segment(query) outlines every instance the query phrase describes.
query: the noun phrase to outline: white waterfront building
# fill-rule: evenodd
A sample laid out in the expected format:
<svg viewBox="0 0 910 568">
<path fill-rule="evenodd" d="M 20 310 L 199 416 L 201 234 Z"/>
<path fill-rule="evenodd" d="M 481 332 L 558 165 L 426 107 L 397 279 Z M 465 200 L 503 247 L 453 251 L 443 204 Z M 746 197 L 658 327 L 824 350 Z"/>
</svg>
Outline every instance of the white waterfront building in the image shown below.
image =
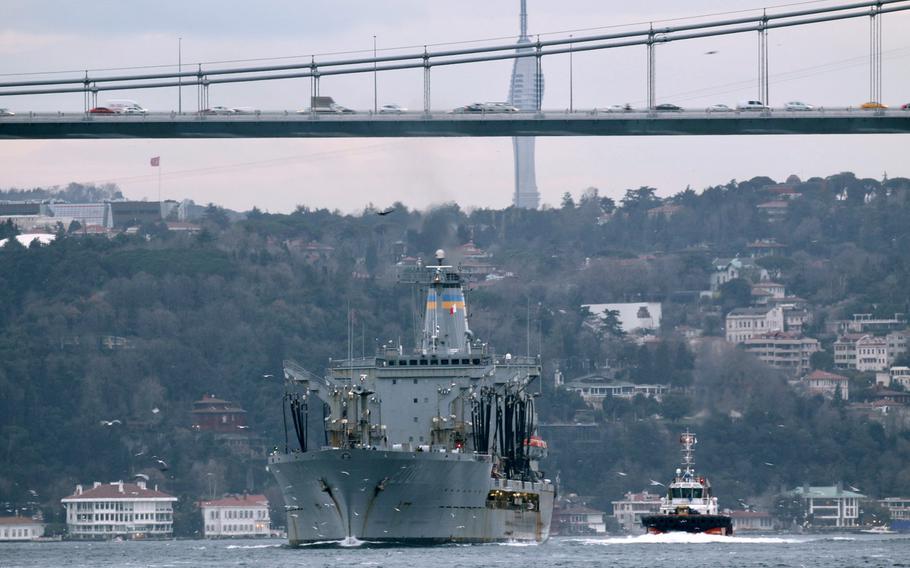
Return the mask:
<svg viewBox="0 0 910 568">
<path fill-rule="evenodd" d="M 119 481 L 105 484 L 96 481 L 91 489 L 83 489 L 83 485 L 77 485 L 74 494 L 61 500 L 66 509 L 66 518 L 68 539 L 145 538 L 168 538 L 173 536 L 173 504 L 178 499 L 157 489 L 149 489 L 145 482 L 129 483 Z"/>
<path fill-rule="evenodd" d="M 23 541 L 34 540 L 43 536 L 45 527 L 43 522 L 28 517 L 12 516 L 0 517 L 0 542 Z"/>
<path fill-rule="evenodd" d="M 203 501 L 199 503 L 204 522 L 204 537 L 209 538 L 242 537 L 268 537 L 270 533 L 269 503 L 264 495 L 235 495 L 216 500 Z"/>
</svg>

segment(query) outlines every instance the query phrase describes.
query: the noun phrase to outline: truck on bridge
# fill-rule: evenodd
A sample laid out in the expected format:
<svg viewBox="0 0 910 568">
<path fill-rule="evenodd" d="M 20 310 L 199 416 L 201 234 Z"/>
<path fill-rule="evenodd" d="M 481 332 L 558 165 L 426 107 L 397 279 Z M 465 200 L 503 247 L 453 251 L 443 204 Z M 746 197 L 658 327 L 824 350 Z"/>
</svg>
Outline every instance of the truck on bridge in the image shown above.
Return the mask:
<svg viewBox="0 0 910 568">
<path fill-rule="evenodd" d="M 313 96 L 311 99 L 311 103 L 310 108 L 303 111 L 298 112 L 302 114 L 307 113 L 333 113 L 337 114 L 354 113 L 353 110 L 336 103 L 332 96 Z"/>
</svg>

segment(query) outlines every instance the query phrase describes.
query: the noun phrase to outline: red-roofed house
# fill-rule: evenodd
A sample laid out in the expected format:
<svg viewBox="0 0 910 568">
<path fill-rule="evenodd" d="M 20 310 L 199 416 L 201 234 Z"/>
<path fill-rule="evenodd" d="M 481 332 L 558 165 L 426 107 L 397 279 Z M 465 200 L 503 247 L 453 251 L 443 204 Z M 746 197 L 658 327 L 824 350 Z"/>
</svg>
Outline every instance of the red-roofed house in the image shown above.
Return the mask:
<svg viewBox="0 0 910 568">
<path fill-rule="evenodd" d="M 217 398 L 213 395 L 204 395 L 202 399 L 193 403 L 193 430 L 225 433 L 244 433 L 247 428 L 246 417 L 246 411 L 233 402 Z"/>
<path fill-rule="evenodd" d="M 143 481 L 134 484 L 120 481 L 107 484 L 95 482 L 92 488 L 84 490 L 82 485 L 77 485 L 74 494 L 61 500 L 66 509 L 68 539 L 108 539 L 116 537 L 127 538 L 169 538 L 173 536 L 173 504 L 178 499 L 155 488 L 150 490 Z"/>
<path fill-rule="evenodd" d="M 848 377 L 820 370 L 814 370 L 803 378 L 804 383 L 808 392 L 814 394 L 819 394 L 832 399 L 839 388 L 843 400 L 849 400 L 849 381 Z"/>
<path fill-rule="evenodd" d="M 221 499 L 215 500 L 201 501 L 199 505 L 202 512 L 204 524 L 204 537 L 209 538 L 242 537 L 269 537 L 270 530 L 269 503 L 264 495 L 245 495 L 229 495 Z"/>
</svg>

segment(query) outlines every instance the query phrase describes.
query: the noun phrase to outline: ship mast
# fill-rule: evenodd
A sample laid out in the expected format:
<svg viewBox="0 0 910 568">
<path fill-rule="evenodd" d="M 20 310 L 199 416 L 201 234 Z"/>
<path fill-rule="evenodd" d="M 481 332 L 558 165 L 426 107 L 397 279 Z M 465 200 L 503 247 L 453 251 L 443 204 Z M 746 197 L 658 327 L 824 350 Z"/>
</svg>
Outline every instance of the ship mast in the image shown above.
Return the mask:
<svg viewBox="0 0 910 568">
<path fill-rule="evenodd" d="M 680 436 L 680 443 L 683 447 L 682 451 L 683 455 L 683 459 L 682 464 L 685 468 L 685 472 L 692 473 L 694 470 L 694 445 L 697 444 L 697 439 L 694 433 L 689 432 L 688 429 Z"/>
</svg>

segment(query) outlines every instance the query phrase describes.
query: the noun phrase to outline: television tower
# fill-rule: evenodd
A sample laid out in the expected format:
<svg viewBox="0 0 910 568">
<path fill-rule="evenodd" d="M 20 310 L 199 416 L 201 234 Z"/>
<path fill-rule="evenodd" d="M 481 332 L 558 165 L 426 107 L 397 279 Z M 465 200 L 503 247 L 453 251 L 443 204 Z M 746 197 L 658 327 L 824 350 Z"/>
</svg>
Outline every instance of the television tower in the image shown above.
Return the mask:
<svg viewBox="0 0 910 568">
<path fill-rule="evenodd" d="M 536 56 L 515 58 L 511 79 L 508 102 L 521 111 L 535 112 L 541 109 L 544 84 L 543 75 L 538 69 L 538 62 Z M 535 170 L 535 139 L 531 137 L 513 137 L 515 191 L 512 204 L 517 207 L 536 209 L 540 203 L 540 195 L 537 188 Z M 527 33 L 527 17 L 526 0 L 520 0 L 520 34 L 516 51 L 520 53 L 533 53 L 534 51 Z"/>
</svg>

